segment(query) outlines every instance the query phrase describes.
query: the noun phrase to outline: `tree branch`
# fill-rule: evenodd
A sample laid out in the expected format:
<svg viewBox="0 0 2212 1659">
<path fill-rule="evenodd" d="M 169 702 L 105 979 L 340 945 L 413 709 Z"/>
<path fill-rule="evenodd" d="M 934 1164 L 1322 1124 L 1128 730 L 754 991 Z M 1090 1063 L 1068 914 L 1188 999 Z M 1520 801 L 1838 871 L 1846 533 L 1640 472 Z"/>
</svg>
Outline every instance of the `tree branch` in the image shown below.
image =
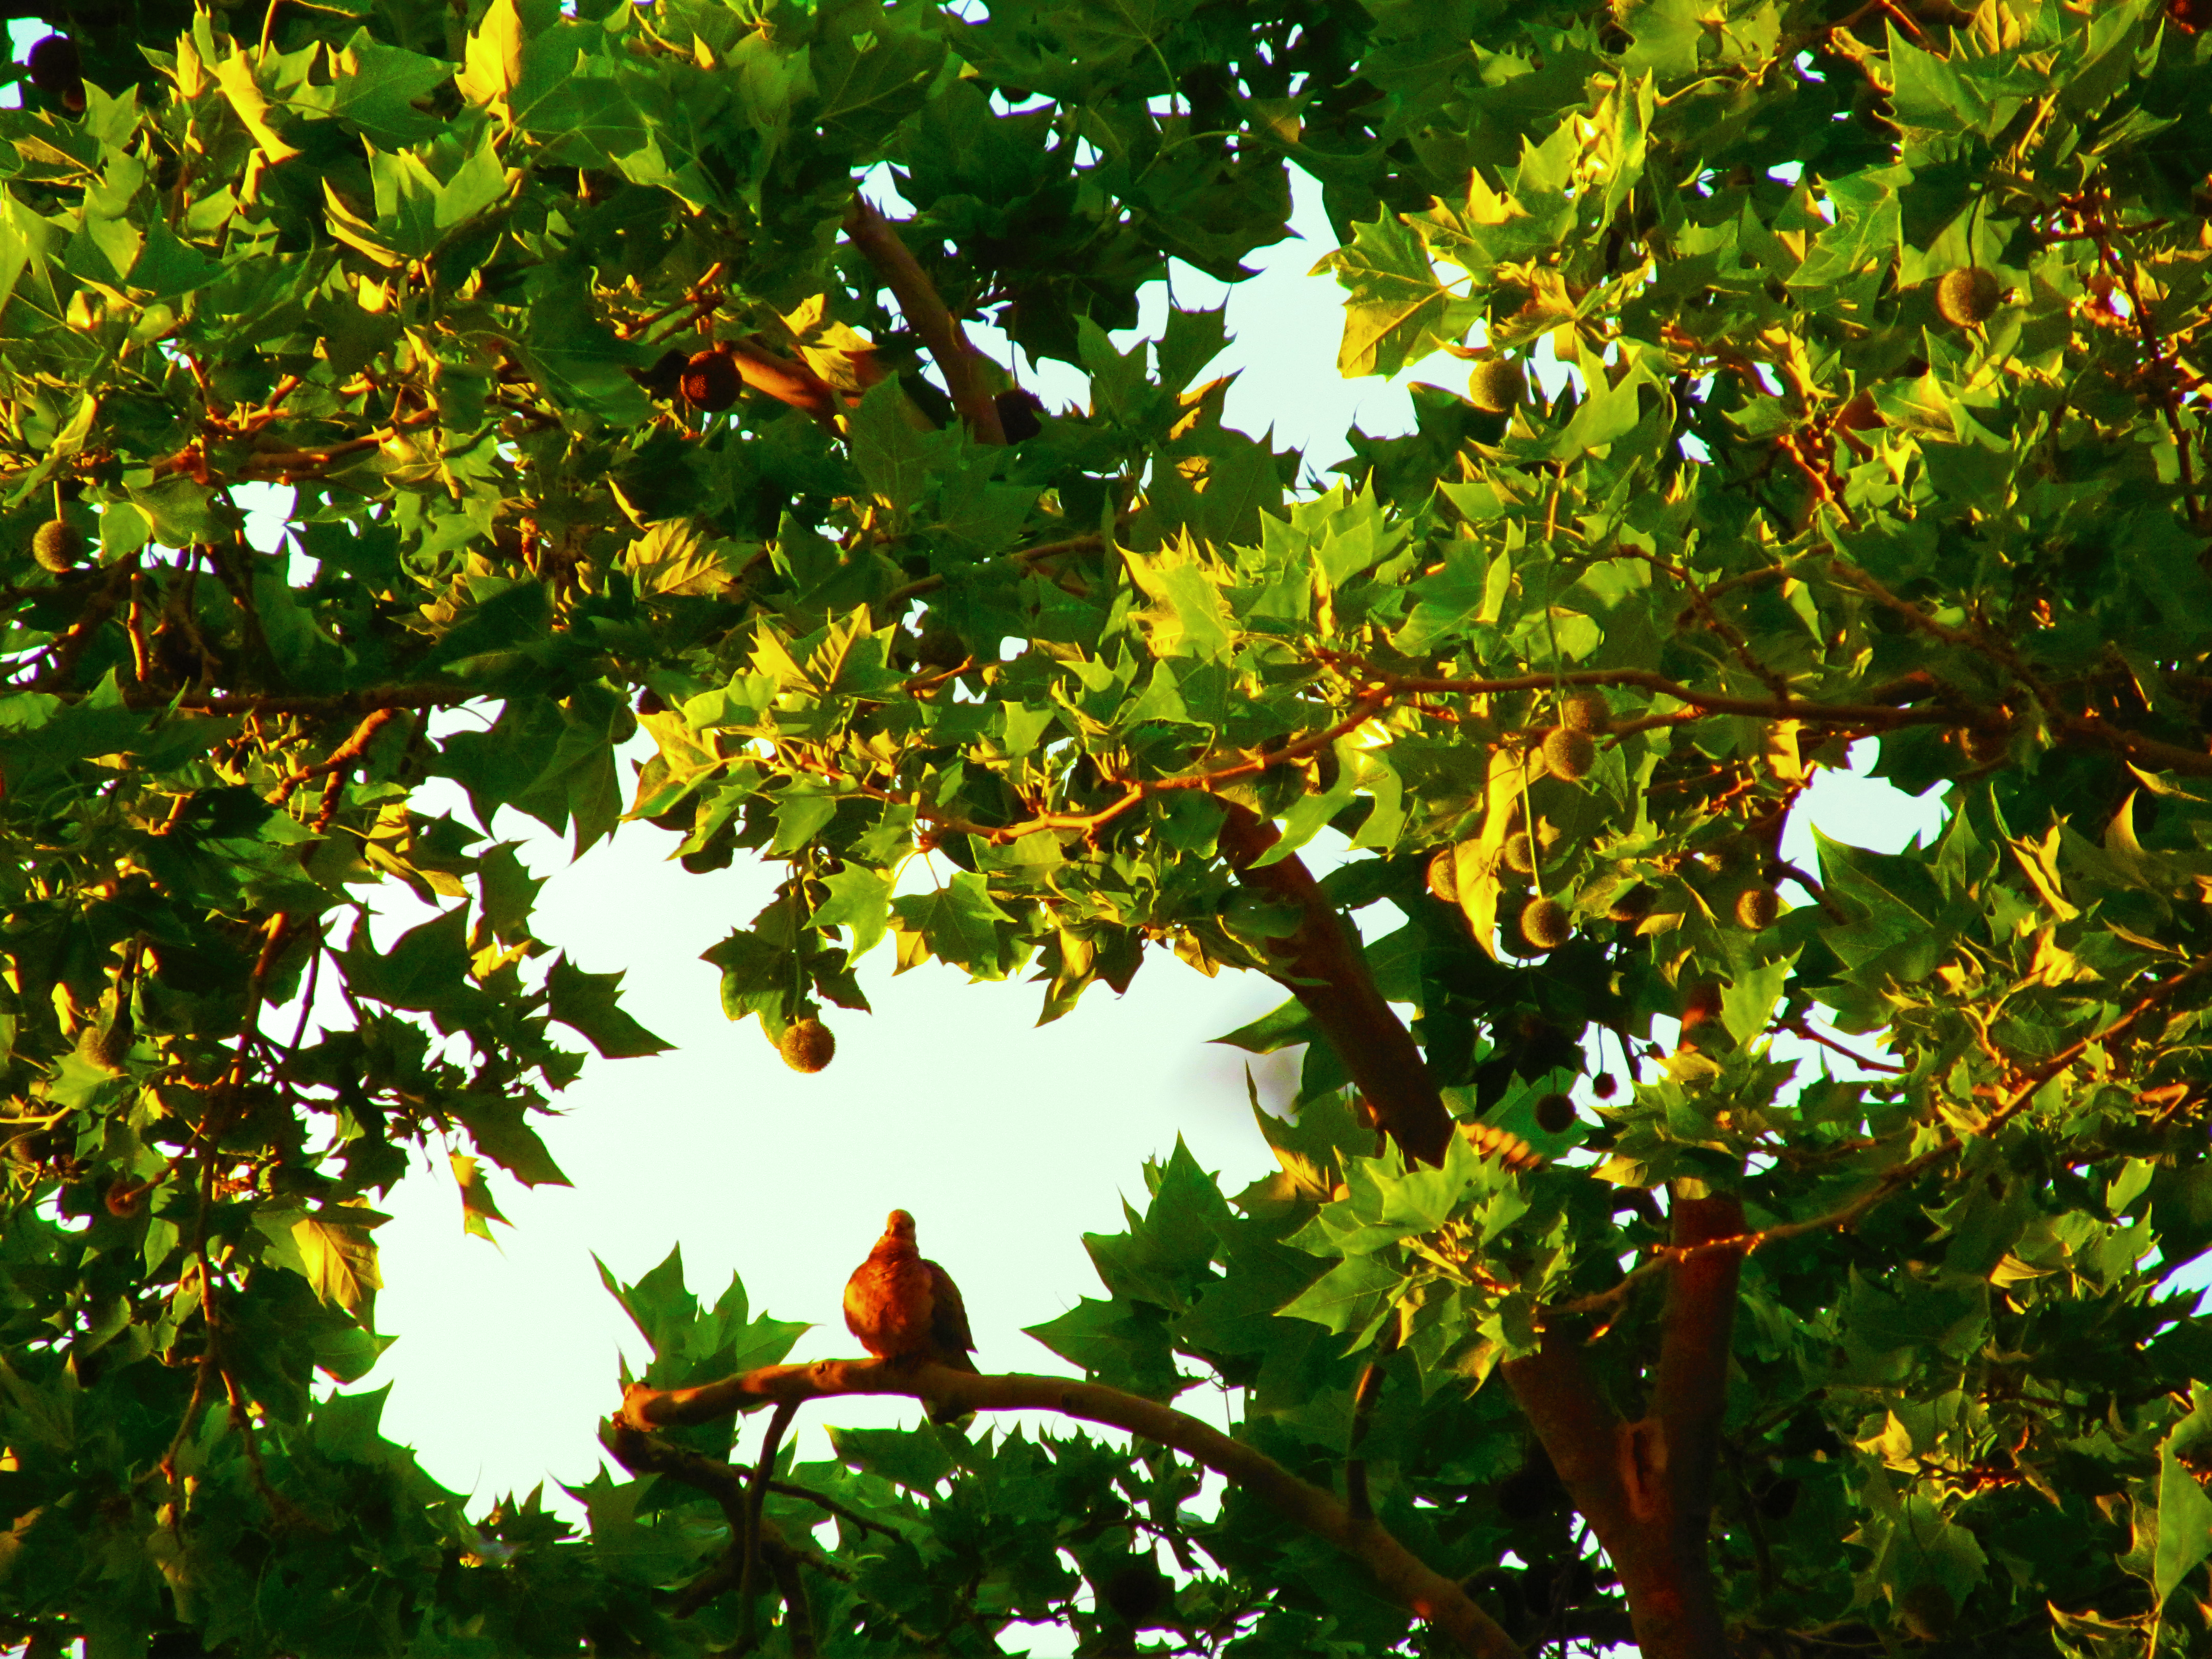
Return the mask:
<svg viewBox="0 0 2212 1659">
<path fill-rule="evenodd" d="M 999 412 L 980 370 L 981 356 L 969 342 L 959 322 L 948 311 L 933 284 L 888 221 L 856 191 L 845 223 L 851 242 L 864 254 L 896 299 L 902 313 L 928 348 L 942 374 L 954 406 L 980 442 L 1001 447 L 1006 442 Z"/>
<path fill-rule="evenodd" d="M 1648 1659 L 1726 1659 L 1728 1645 L 1711 1577 L 1708 1534 L 1712 1475 L 1719 1449 L 1741 1256 L 1729 1251 L 1695 1253 L 1708 1240 L 1742 1232 L 1741 1200 L 1729 1198 L 1675 1200 L 1668 1295 L 1656 1380 L 1644 1418 L 1625 1422 L 1607 1398 L 1579 1339 L 1553 1325 L 1534 1355 L 1506 1362 L 1501 1369 L 1569 1492 L 1623 1578 L 1638 1643 Z"/>
<path fill-rule="evenodd" d="M 1170 1407 L 1102 1384 L 1037 1376 L 970 1374 L 939 1365 L 869 1359 L 769 1366 L 692 1389 L 658 1391 L 632 1383 L 614 1423 L 637 1431 L 717 1420 L 758 1401 L 794 1401 L 850 1395 L 890 1395 L 921 1399 L 955 1413 L 1036 1409 L 1115 1427 L 1182 1451 L 1254 1493 L 1279 1513 L 1364 1565 L 1389 1596 L 1443 1632 L 1460 1651 L 1483 1659 L 1522 1659 L 1516 1644 L 1454 1580 L 1429 1567 L 1374 1520 L 1358 1521 L 1334 1495 L 1297 1477 L 1253 1447 Z"/>
<path fill-rule="evenodd" d="M 1663 1498 L 1659 1516 L 1665 1590 L 1659 1596 L 1630 1597 L 1644 1651 L 1726 1656 L 1725 1632 L 1712 1583 L 1708 1536 L 1714 1471 L 1718 1457 L 1732 1353 L 1732 1333 L 1742 1257 L 1733 1251 L 1686 1255 L 1669 1273 L 1656 1377 L 1647 1413 L 1658 1430 Z M 1734 1195 L 1693 1199 L 1675 1196 L 1671 1206 L 1672 1243 L 1680 1249 L 1743 1232 L 1742 1201 Z"/>
<path fill-rule="evenodd" d="M 780 356 L 756 345 L 726 341 L 719 345 L 746 386 L 835 428 L 840 403 L 834 389 L 806 366 Z"/>
<path fill-rule="evenodd" d="M 1247 887 L 1297 907 L 1302 919 L 1295 933 L 1277 943 L 1277 964 L 1269 970 L 1313 1015 L 1384 1129 L 1411 1158 L 1441 1165 L 1455 1125 L 1410 1032 L 1376 989 L 1353 931 L 1296 855 L 1261 866 L 1255 862 L 1280 838 L 1274 824 L 1231 802 L 1219 844 Z"/>
</svg>

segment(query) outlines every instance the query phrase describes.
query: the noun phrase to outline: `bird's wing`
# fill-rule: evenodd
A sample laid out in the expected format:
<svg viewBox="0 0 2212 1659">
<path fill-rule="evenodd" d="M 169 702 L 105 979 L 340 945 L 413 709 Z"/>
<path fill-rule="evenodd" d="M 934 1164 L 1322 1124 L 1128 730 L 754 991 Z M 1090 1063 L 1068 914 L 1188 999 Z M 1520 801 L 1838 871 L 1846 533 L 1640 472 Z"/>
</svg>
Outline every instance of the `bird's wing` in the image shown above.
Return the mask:
<svg viewBox="0 0 2212 1659">
<path fill-rule="evenodd" d="M 929 1273 L 932 1303 L 931 1333 L 939 1363 L 972 1371 L 976 1369 L 968 1356 L 975 1349 L 962 1295 L 949 1273 L 935 1262 L 924 1262 Z"/>
<path fill-rule="evenodd" d="M 872 1352 L 877 1352 L 876 1340 L 880 1322 L 879 1312 L 875 1305 L 866 1264 L 849 1279 L 843 1297 L 843 1310 L 847 1328 Z"/>
</svg>

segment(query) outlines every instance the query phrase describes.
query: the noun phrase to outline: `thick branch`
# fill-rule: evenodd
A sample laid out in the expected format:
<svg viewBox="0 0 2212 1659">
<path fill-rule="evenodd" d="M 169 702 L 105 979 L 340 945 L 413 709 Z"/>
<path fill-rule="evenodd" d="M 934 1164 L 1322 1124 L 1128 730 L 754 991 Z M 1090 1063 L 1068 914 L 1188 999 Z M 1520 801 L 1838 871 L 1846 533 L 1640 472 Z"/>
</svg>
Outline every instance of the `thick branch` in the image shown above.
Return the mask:
<svg viewBox="0 0 2212 1659">
<path fill-rule="evenodd" d="M 1726 1404 L 1741 1255 L 1730 1250 L 1686 1255 L 1669 1273 L 1657 1374 L 1648 1412 L 1663 1451 L 1662 1547 L 1671 1557 L 1665 1577 L 1671 1592 L 1657 1607 L 1633 1607 L 1648 1651 L 1654 1651 L 1652 1638 L 1663 1635 L 1675 1652 L 1725 1655 L 1727 1641 L 1711 1581 L 1708 1536 L 1712 1485 Z M 1732 1195 L 1699 1199 L 1675 1198 L 1671 1206 L 1673 1245 L 1686 1249 L 1715 1238 L 1741 1235 L 1745 1223 L 1741 1200 Z"/>
<path fill-rule="evenodd" d="M 1006 439 L 999 412 L 981 371 L 981 359 L 893 226 L 857 192 L 845 224 L 848 234 L 897 300 L 902 312 L 926 343 L 944 379 L 953 404 L 976 438 L 988 445 L 1004 446 Z"/>
<path fill-rule="evenodd" d="M 907 1395 L 952 1413 L 1037 1409 L 1107 1425 L 1180 1450 L 1249 1491 L 1276 1511 L 1362 1563 L 1389 1596 L 1443 1632 L 1462 1652 L 1489 1659 L 1520 1659 L 1517 1647 L 1455 1581 L 1427 1566 L 1374 1520 L 1357 1521 L 1333 1494 L 1301 1480 L 1254 1448 L 1170 1407 L 1101 1384 L 1049 1376 L 967 1374 L 933 1364 L 902 1364 L 871 1359 L 765 1367 L 696 1388 L 662 1392 L 632 1384 L 616 1419 L 623 1427 L 642 1431 L 720 1419 L 757 1401 L 793 1401 L 855 1394 Z"/>
<path fill-rule="evenodd" d="M 1711 1582 L 1707 1533 L 1711 1485 L 1723 1411 L 1740 1255 L 1724 1251 L 1673 1256 L 1656 1383 L 1645 1417 L 1630 1423 L 1620 1418 L 1590 1367 L 1581 1340 L 1557 1327 L 1547 1332 L 1537 1353 L 1504 1364 L 1506 1379 L 1579 1511 L 1587 1518 L 1624 1582 L 1638 1643 L 1648 1659 L 1725 1659 L 1726 1638 Z M 1713 1237 L 1742 1231 L 1741 1203 L 1726 1198 L 1675 1200 L 1673 1243 L 1685 1253 Z"/>
<path fill-rule="evenodd" d="M 1583 1343 L 1573 1334 L 1555 1329 L 1547 1332 L 1536 1353 L 1504 1363 L 1500 1369 L 1574 1504 L 1610 1551 L 1613 1540 L 1626 1536 L 1631 1526 L 1629 1499 L 1621 1471 L 1620 1444 L 1625 1426 L 1590 1368 Z"/>
<path fill-rule="evenodd" d="M 1255 868 L 1255 862 L 1279 839 L 1275 826 L 1232 803 L 1220 837 L 1223 850 L 1249 887 L 1297 907 L 1302 917 L 1297 930 L 1278 945 L 1273 975 L 1287 987 L 1320 1025 L 1384 1129 L 1411 1158 L 1440 1165 L 1453 1130 L 1453 1121 L 1408 1030 L 1376 988 L 1353 932 L 1296 855 Z"/>
<path fill-rule="evenodd" d="M 834 389 L 806 366 L 777 356 L 757 346 L 732 342 L 720 347 L 745 385 L 834 427 L 839 403 Z"/>
</svg>

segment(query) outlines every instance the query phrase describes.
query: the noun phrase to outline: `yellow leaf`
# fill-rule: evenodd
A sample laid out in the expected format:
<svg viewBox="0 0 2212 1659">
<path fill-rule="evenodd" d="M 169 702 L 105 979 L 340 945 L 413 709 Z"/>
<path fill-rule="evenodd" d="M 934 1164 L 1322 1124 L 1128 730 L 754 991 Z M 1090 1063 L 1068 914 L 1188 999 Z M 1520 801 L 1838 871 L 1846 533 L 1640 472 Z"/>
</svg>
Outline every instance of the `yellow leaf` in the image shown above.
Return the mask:
<svg viewBox="0 0 2212 1659">
<path fill-rule="evenodd" d="M 370 1228 L 386 1218 L 369 1211 L 334 1206 L 302 1218 L 292 1226 L 291 1235 L 310 1283 L 321 1299 L 363 1319 L 375 1291 L 383 1287 L 377 1265 L 378 1250 L 370 1237 Z M 343 1219 L 349 1214 L 358 1215 L 359 1220 Z"/>
<path fill-rule="evenodd" d="M 2075 919 L 2081 913 L 2063 896 L 2057 861 L 2061 832 L 2055 825 L 2039 842 L 2022 837 L 2007 838 L 2021 868 L 2046 905 L 2062 921 Z"/>
<path fill-rule="evenodd" d="M 494 1220 L 512 1227 L 512 1223 L 501 1214 L 489 1190 L 481 1164 L 474 1157 L 455 1151 L 449 1155 L 462 1200 L 465 1232 L 494 1242 L 489 1224 Z"/>
<path fill-rule="evenodd" d="M 215 76 L 225 96 L 270 163 L 280 163 L 302 152 L 286 143 L 267 122 L 268 105 L 255 80 L 252 69 L 242 49 L 235 47 L 218 66 Z"/>
<path fill-rule="evenodd" d="M 1990 1280 L 2000 1287 L 2045 1276 L 2048 1270 L 2033 1267 L 2016 1255 L 2008 1253 L 1990 1274 Z"/>
<path fill-rule="evenodd" d="M 493 0 L 477 31 L 469 38 L 463 70 L 456 77 L 456 86 L 468 101 L 483 107 L 503 100 L 519 82 L 522 46 L 521 23 L 513 0 Z"/>
</svg>

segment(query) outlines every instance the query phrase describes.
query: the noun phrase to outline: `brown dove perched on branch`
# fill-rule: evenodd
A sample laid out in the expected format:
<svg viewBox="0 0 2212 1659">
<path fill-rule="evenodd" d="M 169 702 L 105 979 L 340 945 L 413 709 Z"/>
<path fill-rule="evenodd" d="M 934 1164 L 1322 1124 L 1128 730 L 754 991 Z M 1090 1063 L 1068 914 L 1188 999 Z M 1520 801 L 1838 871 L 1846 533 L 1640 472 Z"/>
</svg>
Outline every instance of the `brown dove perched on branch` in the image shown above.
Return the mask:
<svg viewBox="0 0 2212 1659">
<path fill-rule="evenodd" d="M 961 1294 L 949 1274 L 937 1263 L 920 1258 L 915 1243 L 914 1218 L 904 1210 L 894 1210 L 888 1218 L 885 1231 L 847 1285 L 843 1304 L 847 1327 L 870 1353 L 889 1360 L 927 1360 L 974 1374 L 978 1369 L 969 1357 L 975 1346 Z"/>
</svg>

